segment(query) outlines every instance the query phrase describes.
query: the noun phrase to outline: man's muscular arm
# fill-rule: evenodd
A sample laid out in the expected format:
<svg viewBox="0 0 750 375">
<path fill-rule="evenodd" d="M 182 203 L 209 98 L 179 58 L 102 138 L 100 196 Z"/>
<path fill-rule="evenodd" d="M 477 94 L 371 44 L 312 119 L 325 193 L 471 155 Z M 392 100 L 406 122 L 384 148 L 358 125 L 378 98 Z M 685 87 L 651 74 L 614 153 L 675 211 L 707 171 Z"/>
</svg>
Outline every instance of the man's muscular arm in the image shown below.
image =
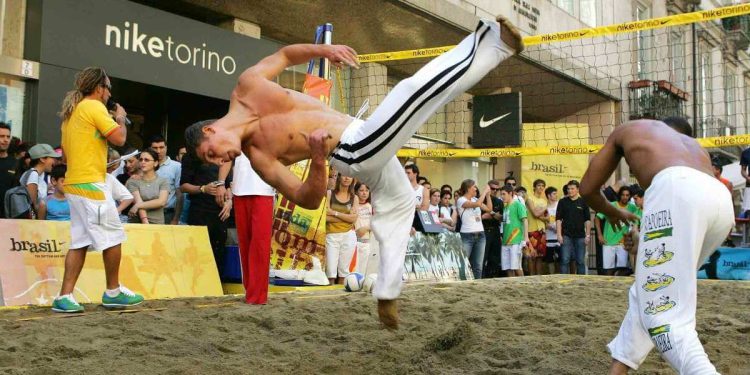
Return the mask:
<svg viewBox="0 0 750 375">
<path fill-rule="evenodd" d="M 249 156 L 253 168 L 264 181 L 275 188 L 285 197 L 301 207 L 308 209 L 318 209 L 326 192 L 327 182 L 327 169 L 325 161 L 328 150 L 326 142 L 331 136 L 323 129 L 318 129 L 309 136 L 309 141 L 311 153 L 310 170 L 307 179 L 303 182 L 278 160 L 263 152 L 251 152 Z"/>
<path fill-rule="evenodd" d="M 245 76 L 261 76 L 270 80 L 275 78 L 287 67 L 305 63 L 312 59 L 321 57 L 326 58 L 333 64 L 338 67 L 345 65 L 355 67 L 359 67 L 355 51 L 350 47 L 342 45 L 297 44 L 286 46 L 275 53 L 263 59 L 253 66 L 247 69 L 240 77 L 241 82 Z"/>
<path fill-rule="evenodd" d="M 626 135 L 628 129 L 627 126 L 616 127 L 611 134 L 602 148 L 592 159 L 581 181 L 581 186 L 580 191 L 585 200 L 586 204 L 596 212 L 600 212 L 607 216 L 615 227 L 619 227 L 623 221 L 628 221 L 636 219 L 634 215 L 624 210 L 620 210 L 608 203 L 600 188 L 614 171 L 622 157 L 620 150 L 620 142 Z"/>
</svg>

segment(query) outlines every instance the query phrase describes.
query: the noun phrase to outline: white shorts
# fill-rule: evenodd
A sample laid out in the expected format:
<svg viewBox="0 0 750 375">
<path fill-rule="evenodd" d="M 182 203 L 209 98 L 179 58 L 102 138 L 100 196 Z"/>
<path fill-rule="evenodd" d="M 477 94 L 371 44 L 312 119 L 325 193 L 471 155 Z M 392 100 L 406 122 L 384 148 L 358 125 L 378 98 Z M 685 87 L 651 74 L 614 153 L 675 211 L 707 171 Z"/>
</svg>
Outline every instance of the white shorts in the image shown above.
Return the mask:
<svg viewBox="0 0 750 375">
<path fill-rule="evenodd" d="M 521 270 L 522 252 L 522 248 L 521 244 L 516 244 L 514 245 L 503 245 L 501 255 L 501 270 Z"/>
<path fill-rule="evenodd" d="M 326 274 L 328 278 L 345 277 L 350 273 L 349 269 L 354 253 L 357 241 L 355 232 L 352 230 L 341 233 L 332 233 L 326 234 Z"/>
<path fill-rule="evenodd" d="M 742 212 L 743 213 L 746 211 L 750 210 L 750 187 L 746 187 L 743 191 L 742 202 L 741 206 Z"/>
<path fill-rule="evenodd" d="M 96 195 L 104 200 L 88 197 L 69 192 L 79 190 L 75 188 L 84 184 L 66 186 L 66 197 L 70 205 L 71 239 L 70 249 L 88 248 L 89 251 L 102 251 L 125 242 L 126 235 L 110 191 L 105 183 L 88 183 L 86 187 L 87 194 Z"/>
<path fill-rule="evenodd" d="M 604 245 L 602 250 L 603 264 L 603 269 L 626 268 L 628 265 L 628 252 L 624 248 L 624 246 L 620 244 L 621 245 Z"/>
</svg>

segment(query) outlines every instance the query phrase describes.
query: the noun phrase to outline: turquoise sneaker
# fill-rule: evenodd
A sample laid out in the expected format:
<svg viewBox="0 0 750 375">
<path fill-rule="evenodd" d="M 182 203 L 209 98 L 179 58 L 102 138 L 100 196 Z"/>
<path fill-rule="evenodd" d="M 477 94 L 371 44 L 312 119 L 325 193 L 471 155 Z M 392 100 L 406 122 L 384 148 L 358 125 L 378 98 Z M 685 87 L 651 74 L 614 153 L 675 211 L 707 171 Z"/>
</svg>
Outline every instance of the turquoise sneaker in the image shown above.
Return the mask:
<svg viewBox="0 0 750 375">
<path fill-rule="evenodd" d="M 75 301 L 75 299 L 70 295 L 66 295 L 54 299 L 52 309 L 54 312 L 63 313 L 79 313 L 84 312 L 84 307 Z"/>
<path fill-rule="evenodd" d="M 105 292 L 102 297 L 102 304 L 104 307 L 111 308 L 125 307 L 138 305 L 144 301 L 144 297 L 131 291 L 124 286 L 120 286 L 120 292 L 117 296 L 113 297 L 109 297 Z"/>
</svg>

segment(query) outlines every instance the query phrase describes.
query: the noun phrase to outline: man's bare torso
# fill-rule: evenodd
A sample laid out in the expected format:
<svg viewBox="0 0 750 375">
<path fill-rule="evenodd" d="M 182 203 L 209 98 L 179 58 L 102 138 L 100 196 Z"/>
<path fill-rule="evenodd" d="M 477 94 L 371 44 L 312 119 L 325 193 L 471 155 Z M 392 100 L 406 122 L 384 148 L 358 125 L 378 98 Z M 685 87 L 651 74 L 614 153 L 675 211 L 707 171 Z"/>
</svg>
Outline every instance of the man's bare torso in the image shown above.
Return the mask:
<svg viewBox="0 0 750 375">
<path fill-rule="evenodd" d="M 285 89 L 273 82 L 257 77 L 252 83 L 240 81 L 232 93 L 228 114 L 217 122 L 229 121 L 233 125 L 240 124 L 249 128 L 249 135 L 242 139 L 242 151 L 252 160 L 253 154 L 262 153 L 287 165 L 311 158 L 307 136 L 316 129 L 323 128 L 332 136 L 328 143 L 329 151 L 337 144 L 346 126 L 352 121 L 351 117 L 331 109 L 318 99 L 292 90 Z"/>
<path fill-rule="evenodd" d="M 676 132 L 663 123 L 656 121 L 639 121 L 624 126 L 615 143 L 618 150 L 624 157 L 642 187 L 647 188 L 651 183 L 654 176 L 664 169 L 674 166 L 685 166 L 713 175 L 709 155 L 694 139 Z"/>
</svg>

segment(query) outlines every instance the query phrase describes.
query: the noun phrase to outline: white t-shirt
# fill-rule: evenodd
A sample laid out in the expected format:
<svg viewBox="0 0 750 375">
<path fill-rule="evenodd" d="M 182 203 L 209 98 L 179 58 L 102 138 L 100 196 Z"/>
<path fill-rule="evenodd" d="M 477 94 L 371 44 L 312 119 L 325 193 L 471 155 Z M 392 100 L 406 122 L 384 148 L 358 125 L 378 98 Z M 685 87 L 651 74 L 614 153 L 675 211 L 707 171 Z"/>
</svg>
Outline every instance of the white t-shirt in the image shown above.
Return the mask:
<svg viewBox="0 0 750 375">
<path fill-rule="evenodd" d="M 275 192 L 273 188 L 260 178 L 257 173 L 253 170 L 249 160 L 243 153 L 235 159 L 235 164 L 233 170 L 232 194 L 236 196 L 248 196 L 252 195 L 261 196 L 274 196 Z"/>
<path fill-rule="evenodd" d="M 35 168 L 30 169 L 22 175 L 22 181 L 20 181 L 22 185 L 27 186 L 33 184 L 37 184 L 37 202 L 40 202 L 46 198 L 48 194 L 48 186 L 46 180 L 46 173 L 39 174 Z"/>
<path fill-rule="evenodd" d="M 547 211 L 549 216 L 549 220 L 553 222 L 557 221 L 556 220 L 556 214 L 557 206 L 559 201 L 555 201 L 555 202 L 548 204 Z M 549 229 L 549 226 L 546 230 L 547 241 L 548 240 L 557 240 L 557 237 L 556 230 Z"/>
<path fill-rule="evenodd" d="M 112 198 L 117 202 L 129 199 L 133 199 L 133 196 L 128 189 L 113 176 L 110 174 L 106 175 L 105 183 L 111 193 Z"/>
<path fill-rule="evenodd" d="M 468 200 L 463 196 L 458 199 L 457 204 L 457 212 L 461 220 L 461 224 L 460 233 L 470 233 L 483 232 L 484 228 L 481 221 L 481 208 L 477 207 L 473 208 L 463 208 L 463 206 Z M 471 202 L 477 202 L 477 198 L 471 198 Z"/>
<path fill-rule="evenodd" d="M 423 201 L 424 196 L 423 191 L 424 187 L 423 186 L 418 184 L 416 187 L 413 187 L 415 195 L 415 205 L 417 205 L 421 206 Z"/>
<path fill-rule="evenodd" d="M 357 219 L 355 223 L 355 229 L 359 229 L 359 228 L 367 226 L 369 227 L 370 225 L 372 214 L 372 205 L 369 203 L 358 206 L 357 211 Z M 370 239 L 370 230 L 362 236 L 357 239 Z"/>
<path fill-rule="evenodd" d="M 451 225 L 453 224 L 451 212 L 451 207 L 440 206 L 439 215 L 441 219 L 442 222 L 446 219 L 448 219 Z"/>
</svg>

